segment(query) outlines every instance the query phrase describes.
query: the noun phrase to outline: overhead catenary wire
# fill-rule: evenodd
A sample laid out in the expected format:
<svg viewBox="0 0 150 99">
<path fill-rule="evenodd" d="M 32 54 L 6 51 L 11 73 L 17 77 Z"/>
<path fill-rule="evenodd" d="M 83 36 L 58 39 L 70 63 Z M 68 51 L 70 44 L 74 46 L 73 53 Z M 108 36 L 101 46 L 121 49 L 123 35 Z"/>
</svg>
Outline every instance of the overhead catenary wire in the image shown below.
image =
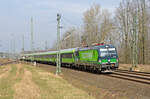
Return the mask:
<svg viewBox="0 0 150 99">
<path fill-rule="evenodd" d="M 67 23 L 67 24 L 72 26 L 73 28 L 73 26 L 78 27 L 82 24 L 77 24 L 71 21 L 65 17 L 63 15 L 62 20 L 62 22 Z"/>
</svg>

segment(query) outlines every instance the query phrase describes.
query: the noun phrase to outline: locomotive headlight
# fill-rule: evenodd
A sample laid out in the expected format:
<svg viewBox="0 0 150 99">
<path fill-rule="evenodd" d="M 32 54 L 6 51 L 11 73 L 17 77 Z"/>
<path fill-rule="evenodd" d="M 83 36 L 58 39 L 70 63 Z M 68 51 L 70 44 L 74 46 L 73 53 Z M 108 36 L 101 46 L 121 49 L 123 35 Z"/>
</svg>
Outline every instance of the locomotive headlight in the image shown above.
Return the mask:
<svg viewBox="0 0 150 99">
<path fill-rule="evenodd" d="M 101 63 L 101 60 L 99 60 L 99 63 Z"/>
</svg>

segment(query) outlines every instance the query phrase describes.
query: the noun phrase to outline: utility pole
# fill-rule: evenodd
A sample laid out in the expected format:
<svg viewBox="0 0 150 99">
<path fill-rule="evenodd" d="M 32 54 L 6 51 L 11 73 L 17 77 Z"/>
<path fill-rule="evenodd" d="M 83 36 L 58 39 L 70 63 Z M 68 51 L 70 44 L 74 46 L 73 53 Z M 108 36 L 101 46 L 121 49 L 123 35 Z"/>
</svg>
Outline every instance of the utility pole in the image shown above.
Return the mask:
<svg viewBox="0 0 150 99">
<path fill-rule="evenodd" d="M 24 52 L 24 33 L 22 36 L 22 46 L 23 44 L 22 49 L 23 54 Z"/>
<path fill-rule="evenodd" d="M 22 53 L 24 57 L 24 33 L 22 36 L 22 46 L 23 44 L 22 49 Z"/>
<path fill-rule="evenodd" d="M 15 55 L 15 49 L 16 51 L 15 44 L 15 36 L 13 34 L 13 49 L 14 47 L 13 52 Z"/>
<path fill-rule="evenodd" d="M 31 17 L 31 51 L 34 51 L 34 47 L 33 34 L 33 17 Z"/>
<path fill-rule="evenodd" d="M 0 48 L 2 46 L 1 43 L 1 39 L 0 42 Z"/>
<path fill-rule="evenodd" d="M 48 43 L 49 42 L 45 41 L 45 49 L 47 52 L 48 48 Z"/>
<path fill-rule="evenodd" d="M 60 27 L 61 29 L 60 24 L 61 15 L 59 14 L 57 14 L 57 64 L 56 71 L 56 75 L 59 73 L 61 73 L 61 68 L 60 55 Z"/>
<path fill-rule="evenodd" d="M 10 34 L 12 35 L 12 42 L 11 40 L 12 46 L 12 58 L 15 59 L 15 38 L 14 34 Z"/>
<path fill-rule="evenodd" d="M 12 44 L 13 46 L 12 41 L 12 35 L 11 33 L 10 44 L 10 59 L 12 59 L 12 55 L 13 49 Z"/>
<path fill-rule="evenodd" d="M 10 45 L 9 43 L 8 50 L 8 58 L 10 61 Z"/>
<path fill-rule="evenodd" d="M 33 17 L 31 17 L 31 52 L 34 52 L 34 46 L 33 33 Z M 31 61 L 32 63 L 33 60 L 33 55 Z"/>
</svg>

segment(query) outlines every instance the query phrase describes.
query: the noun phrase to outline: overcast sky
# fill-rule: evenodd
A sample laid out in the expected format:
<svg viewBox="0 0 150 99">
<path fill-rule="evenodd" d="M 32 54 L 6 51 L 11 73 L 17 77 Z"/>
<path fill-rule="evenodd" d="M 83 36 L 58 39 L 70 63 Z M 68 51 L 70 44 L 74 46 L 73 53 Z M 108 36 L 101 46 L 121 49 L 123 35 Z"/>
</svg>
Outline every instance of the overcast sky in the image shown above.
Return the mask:
<svg viewBox="0 0 150 99">
<path fill-rule="evenodd" d="M 0 52 L 5 51 L 5 52 L 13 49 L 12 45 L 14 45 L 14 41 L 15 43 L 16 51 L 18 52 L 21 50 L 22 46 L 22 36 L 24 33 L 25 39 L 25 50 L 30 50 L 30 36 L 31 38 L 30 29 L 31 25 L 30 24 L 31 17 L 33 17 L 34 23 L 34 36 L 35 48 L 40 47 L 44 47 L 45 41 L 48 41 L 48 45 L 50 48 L 56 39 L 56 14 L 59 13 L 63 16 L 62 25 L 64 27 L 61 32 L 62 33 L 68 28 L 71 26 L 79 26 L 82 24 L 83 14 L 91 5 L 95 3 L 101 5 L 101 8 L 106 9 L 113 13 L 115 9 L 119 4 L 121 0 L 0 0 Z M 15 37 L 15 41 L 14 40 Z"/>
</svg>

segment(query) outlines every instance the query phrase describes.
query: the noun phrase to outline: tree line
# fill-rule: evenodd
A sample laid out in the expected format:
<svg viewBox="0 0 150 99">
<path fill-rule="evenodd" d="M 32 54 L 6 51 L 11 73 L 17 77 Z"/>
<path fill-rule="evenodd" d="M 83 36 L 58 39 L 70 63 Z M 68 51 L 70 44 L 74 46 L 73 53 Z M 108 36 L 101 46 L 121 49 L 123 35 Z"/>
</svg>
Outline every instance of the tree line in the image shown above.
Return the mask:
<svg viewBox="0 0 150 99">
<path fill-rule="evenodd" d="M 77 28 L 75 27 L 68 28 L 68 30 L 66 31 L 61 39 L 61 48 L 63 49 L 68 48 L 72 48 L 84 46 L 90 46 L 95 43 L 105 42 L 107 44 L 111 44 L 115 45 L 118 51 L 119 59 L 120 63 L 132 63 L 133 58 L 135 58 L 137 64 L 150 64 L 150 60 L 149 62 L 150 56 L 150 0 L 122 0 L 120 3 L 119 7 L 115 9 L 114 13 L 110 13 L 110 11 L 106 9 L 102 9 L 99 4 L 94 4 L 88 9 L 84 12 L 83 17 L 83 25 Z M 53 48 L 56 48 L 56 44 L 54 44 Z"/>
</svg>

